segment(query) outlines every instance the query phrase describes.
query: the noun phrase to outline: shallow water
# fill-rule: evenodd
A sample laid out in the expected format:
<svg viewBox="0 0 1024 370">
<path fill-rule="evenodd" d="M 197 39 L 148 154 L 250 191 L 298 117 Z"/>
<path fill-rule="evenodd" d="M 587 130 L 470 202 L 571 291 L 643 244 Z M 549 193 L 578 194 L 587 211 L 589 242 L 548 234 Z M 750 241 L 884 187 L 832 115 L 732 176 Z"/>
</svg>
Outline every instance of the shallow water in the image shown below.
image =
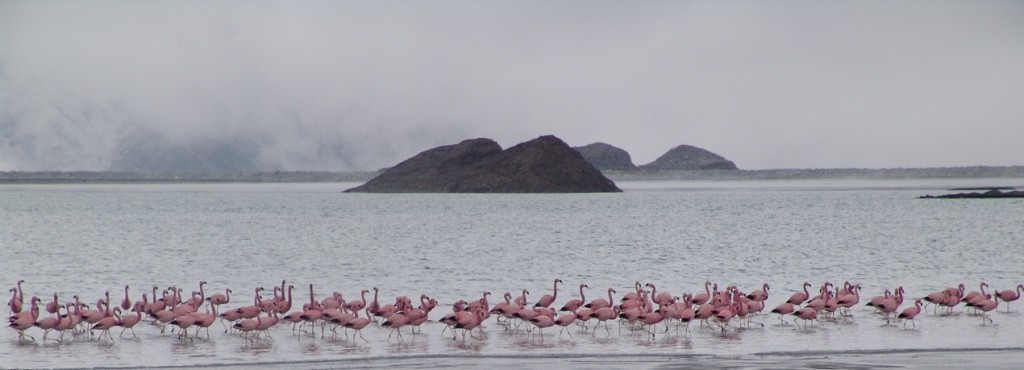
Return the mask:
<svg viewBox="0 0 1024 370">
<path fill-rule="evenodd" d="M 973 291 L 982 280 L 1001 290 L 1023 283 L 1024 200 L 919 200 L 917 195 L 945 193 L 946 188 L 966 186 L 1022 185 L 1023 179 L 976 180 L 849 180 L 619 183 L 625 194 L 389 194 L 348 194 L 339 192 L 356 184 L 262 184 L 0 185 L 0 280 L 10 286 L 22 278 L 26 296 L 38 295 L 46 303 L 56 291 L 64 303 L 74 294 L 93 304 L 107 289 L 118 303 L 128 283 L 132 301 L 155 286 L 182 286 L 187 294 L 205 279 L 208 294 L 232 287 L 232 308 L 252 301 L 254 287 L 279 285 L 283 278 L 295 286 L 295 306 L 309 299 L 308 284 L 313 284 L 318 301 L 336 290 L 353 300 L 361 289 L 380 288 L 382 301 L 425 293 L 442 303 L 430 316 L 439 319 L 456 299 L 476 299 L 484 289 L 493 292 L 492 304 L 504 293 L 529 289 L 531 302 L 550 291 L 553 278 L 564 280 L 556 305 L 579 296 L 578 283 L 588 283 L 587 300 L 603 295 L 609 286 L 625 293 L 634 281 L 651 282 L 675 295 L 702 290 L 705 279 L 751 291 L 767 281 L 772 287 L 769 308 L 785 300 L 804 283 L 855 281 L 863 286 L 863 302 L 886 289 L 905 286 L 909 300 L 963 281 Z M 180 366 L 270 363 L 348 364 L 376 359 L 424 361 L 431 358 L 454 365 L 463 357 L 496 359 L 513 356 L 604 361 L 609 355 L 633 360 L 647 355 L 721 358 L 857 351 L 1016 348 L 1024 342 L 1024 320 L 1015 303 L 1008 314 L 1001 305 L 990 326 L 959 308 L 954 315 L 918 317 L 917 328 L 888 325 L 864 306 L 855 308 L 853 320 L 824 321 L 805 330 L 766 315 L 755 319 L 767 325 L 721 331 L 692 327 L 690 335 L 658 332 L 653 341 L 645 332 L 617 328 L 560 335 L 555 327 L 539 336 L 507 332 L 491 320 L 475 338 L 452 340 L 437 323 L 425 323 L 422 334 L 403 333 L 404 341 L 387 340 L 388 330 L 370 327 L 363 331 L 367 341 L 292 334 L 290 326 L 280 325 L 255 343 L 224 333 L 219 323 L 195 341 L 180 341 L 143 322 L 136 329 L 138 340 L 129 335 L 111 344 L 81 336 L 61 343 L 19 342 L 15 331 L 6 328 L 0 343 L 0 367 Z M 27 332 L 41 340 L 41 331 L 32 328 Z"/>
</svg>

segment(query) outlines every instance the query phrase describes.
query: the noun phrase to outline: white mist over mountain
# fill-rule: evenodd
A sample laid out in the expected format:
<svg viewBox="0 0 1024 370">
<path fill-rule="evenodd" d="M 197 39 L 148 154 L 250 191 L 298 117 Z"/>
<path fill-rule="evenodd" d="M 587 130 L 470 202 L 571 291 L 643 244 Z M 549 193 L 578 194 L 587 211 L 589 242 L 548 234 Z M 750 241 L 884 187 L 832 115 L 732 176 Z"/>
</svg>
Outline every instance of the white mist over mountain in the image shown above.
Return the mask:
<svg viewBox="0 0 1024 370">
<path fill-rule="evenodd" d="M 145 1 L 34 2 L 0 1 L 0 170 L 210 169 L 313 170 L 370 170 L 391 165 L 422 150 L 475 137 L 492 137 L 505 147 L 549 133 L 577 146 L 600 141 L 628 150 L 637 164 L 647 163 L 679 144 L 695 145 L 725 156 L 742 168 L 903 167 L 1024 164 L 1024 67 L 1024 3 L 1012 1 L 839 1 L 822 2 L 686 1 L 673 2 L 371 1 Z"/>
</svg>

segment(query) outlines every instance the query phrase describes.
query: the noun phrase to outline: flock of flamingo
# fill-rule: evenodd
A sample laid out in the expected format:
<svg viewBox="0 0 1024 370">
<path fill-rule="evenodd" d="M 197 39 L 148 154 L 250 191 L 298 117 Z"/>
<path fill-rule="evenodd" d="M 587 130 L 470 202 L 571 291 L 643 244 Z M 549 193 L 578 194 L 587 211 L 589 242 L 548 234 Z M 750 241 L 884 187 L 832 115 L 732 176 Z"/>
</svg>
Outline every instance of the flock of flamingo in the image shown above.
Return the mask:
<svg viewBox="0 0 1024 370">
<path fill-rule="evenodd" d="M 394 334 L 401 342 L 403 326 L 416 333 L 437 305 L 437 301 L 421 293 L 417 307 L 408 296 L 398 296 L 393 303 L 380 304 L 378 288 L 373 288 L 372 301 L 367 301 L 368 290 L 361 290 L 358 299 L 345 300 L 339 291 L 318 301 L 310 283 L 308 303 L 292 311 L 294 285 L 274 286 L 272 297 L 263 297 L 264 288 L 255 288 L 252 304 L 221 309 L 231 302 L 231 289 L 207 297 L 204 282 L 188 297 L 182 297 L 183 288 L 173 286 L 163 290 L 154 285 L 151 296 L 144 292 L 140 300 L 133 302 L 129 297 L 129 286 L 124 286 L 124 296 L 119 305 L 112 303 L 109 290 L 91 307 L 75 295 L 72 301 L 61 303 L 57 293 L 44 306 L 45 314 L 40 312 L 41 299 L 32 295 L 26 311 L 21 279 L 11 290 L 9 326 L 17 331 L 19 341 L 36 340 L 25 332 L 34 327 L 43 331 L 42 342 L 52 331 L 60 335 L 54 341 L 63 342 L 66 334 L 96 336 L 98 340 L 114 340 L 110 330 L 121 326 L 120 338 L 128 330 L 135 337 L 134 327 L 146 318 L 163 333 L 169 329 L 182 340 L 197 337 L 204 328 L 209 339 L 209 327 L 219 320 L 226 332 L 232 331 L 252 343 L 262 335 L 271 340 L 269 329 L 283 322 L 292 324 L 293 332 L 315 334 L 318 326 L 322 338 L 328 329 L 336 336 L 338 329 L 353 330 L 352 341 L 358 335 L 363 341 L 362 330 L 370 326 L 389 329 L 388 342 Z M 727 330 L 761 323 L 751 320 L 766 309 L 770 288 L 767 283 L 747 294 L 732 285 L 720 291 L 717 284 L 705 282 L 704 291 L 677 296 L 659 289 L 652 283 L 635 282 L 634 287 L 616 300 L 614 288 L 607 288 L 607 296 L 587 301 L 585 293 L 586 284 L 579 284 L 579 297 L 568 300 L 556 311 L 560 279 L 554 279 L 554 290 L 530 304 L 526 288 L 517 294 L 504 293 L 503 300 L 492 305 L 489 301 L 490 292 L 484 292 L 480 298 L 453 302 L 452 311 L 435 320 L 445 325 L 442 334 L 450 330 L 453 340 L 460 329 L 463 341 L 492 316 L 507 330 L 518 331 L 524 323 L 531 336 L 553 326 L 561 327 L 560 336 L 573 324 L 593 335 L 602 324 L 609 336 L 608 321 L 618 320 L 620 327 L 646 331 L 654 339 L 656 325 L 663 324 L 666 334 L 674 322 L 677 336 L 680 326 L 689 334 L 689 324 L 695 320 L 704 328 Z M 866 304 L 887 321 L 902 319 L 904 329 L 909 321 L 916 327 L 915 319 L 928 303 L 932 305 L 936 315 L 940 307 L 949 312 L 962 303 L 982 320 L 982 325 L 993 322 L 986 313 L 997 309 L 1002 300 L 1009 311 L 1009 303 L 1018 300 L 1024 288 L 1022 283 L 1014 289 L 986 292 L 987 284 L 982 282 L 979 291 L 965 292 L 964 284 L 930 293 L 901 309 L 904 299 L 904 289 L 900 287 L 870 299 Z M 861 302 L 859 285 L 846 282 L 841 287 L 825 282 L 814 295 L 807 290 L 813 285 L 805 282 L 801 289 L 768 312 L 778 315 L 781 325 L 788 325 L 786 314 L 802 321 L 804 326 L 823 319 L 853 318 L 850 309 Z"/>
</svg>

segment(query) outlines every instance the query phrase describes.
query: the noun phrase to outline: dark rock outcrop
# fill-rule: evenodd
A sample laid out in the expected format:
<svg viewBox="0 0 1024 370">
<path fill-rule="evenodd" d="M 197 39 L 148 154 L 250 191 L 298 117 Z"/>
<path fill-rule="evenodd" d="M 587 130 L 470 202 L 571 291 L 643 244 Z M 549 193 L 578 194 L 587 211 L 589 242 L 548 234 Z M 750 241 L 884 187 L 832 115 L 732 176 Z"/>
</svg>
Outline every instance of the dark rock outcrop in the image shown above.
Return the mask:
<svg viewBox="0 0 1024 370">
<path fill-rule="evenodd" d="M 984 192 L 978 192 L 958 193 L 934 196 L 930 195 L 921 196 L 920 199 L 959 199 L 1000 198 L 1024 198 L 1024 191 L 1001 191 L 997 189 L 992 189 Z"/>
<path fill-rule="evenodd" d="M 644 170 L 734 170 L 738 169 L 734 163 L 717 154 L 701 148 L 687 145 L 680 145 L 670 150 L 653 162 L 639 167 Z"/>
<path fill-rule="evenodd" d="M 497 143 L 490 139 L 470 139 L 454 145 L 442 146 L 424 151 L 394 166 L 361 186 L 347 190 L 347 192 L 394 193 L 429 192 L 434 193 L 558 193 L 581 192 L 620 192 L 619 188 L 584 159 L 581 155 L 555 136 L 544 136 L 519 144 L 503 151 Z"/>
<path fill-rule="evenodd" d="M 579 147 L 573 147 L 576 151 L 580 152 L 583 157 L 596 168 L 600 170 L 622 170 L 627 171 L 636 169 L 628 152 L 620 148 L 604 143 L 598 142 Z"/>
</svg>

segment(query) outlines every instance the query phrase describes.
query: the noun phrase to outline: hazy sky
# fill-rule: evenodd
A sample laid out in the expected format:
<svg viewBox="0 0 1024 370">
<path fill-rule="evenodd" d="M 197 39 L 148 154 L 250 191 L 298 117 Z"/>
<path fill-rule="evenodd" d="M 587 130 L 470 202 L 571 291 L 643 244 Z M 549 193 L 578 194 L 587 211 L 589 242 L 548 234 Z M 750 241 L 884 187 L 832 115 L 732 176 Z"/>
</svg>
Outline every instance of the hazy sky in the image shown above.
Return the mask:
<svg viewBox="0 0 1024 370">
<path fill-rule="evenodd" d="M 575 146 L 602 141 L 630 151 L 636 164 L 648 163 L 679 143 L 700 146 L 729 158 L 742 168 L 905 167 L 984 165 L 1024 165 L 1024 1 L 528 1 L 0 1 L 0 170 L 104 170 L 132 134 L 156 133 L 169 142 L 242 138 L 258 143 L 260 161 L 284 169 L 358 170 L 384 167 L 431 147 L 475 137 L 492 137 L 505 147 L 549 133 Z"/>
</svg>

